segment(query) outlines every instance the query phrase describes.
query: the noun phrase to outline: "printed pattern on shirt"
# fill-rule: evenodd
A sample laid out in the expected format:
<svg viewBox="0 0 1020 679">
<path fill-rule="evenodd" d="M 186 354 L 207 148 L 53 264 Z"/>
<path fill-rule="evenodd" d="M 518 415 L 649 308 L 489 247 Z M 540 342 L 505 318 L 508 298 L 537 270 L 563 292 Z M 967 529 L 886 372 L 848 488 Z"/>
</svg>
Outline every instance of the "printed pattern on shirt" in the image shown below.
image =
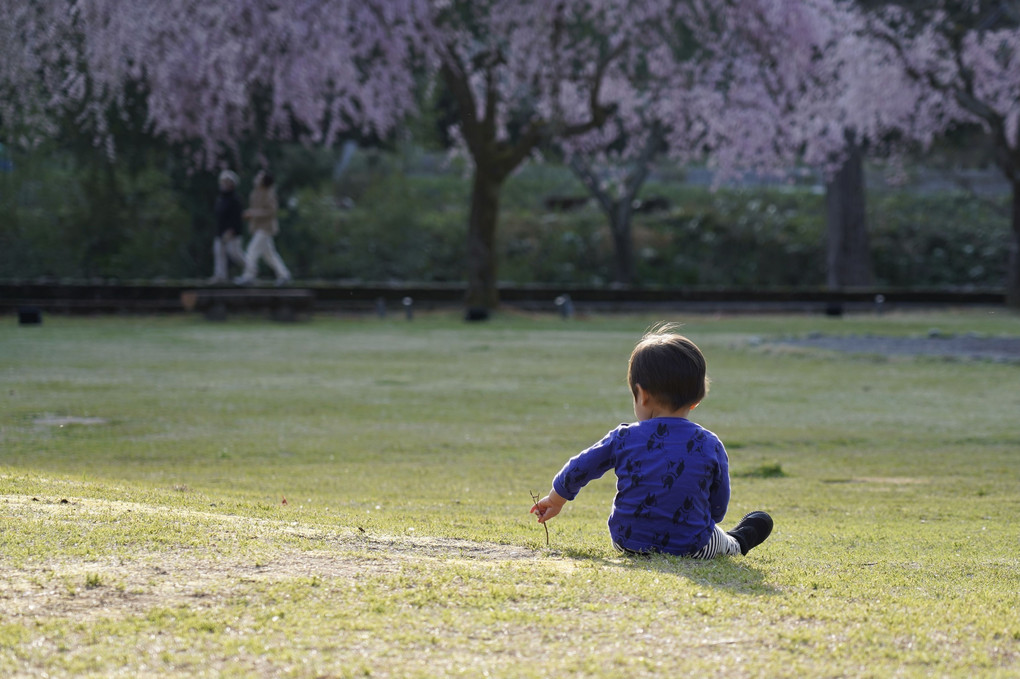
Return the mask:
<svg viewBox="0 0 1020 679">
<path fill-rule="evenodd" d="M 566 499 L 572 500 L 584 485 L 614 469 L 617 477 L 617 492 L 609 522 L 611 539 L 623 548 L 633 551 L 660 551 L 677 554 L 693 554 L 705 547 L 713 536 L 715 523 L 722 520 L 729 500 L 728 461 L 724 447 L 713 433 L 683 418 L 656 418 L 648 421 L 622 425 L 607 434 L 600 442 L 571 458 L 554 480 L 554 489 Z"/>
</svg>

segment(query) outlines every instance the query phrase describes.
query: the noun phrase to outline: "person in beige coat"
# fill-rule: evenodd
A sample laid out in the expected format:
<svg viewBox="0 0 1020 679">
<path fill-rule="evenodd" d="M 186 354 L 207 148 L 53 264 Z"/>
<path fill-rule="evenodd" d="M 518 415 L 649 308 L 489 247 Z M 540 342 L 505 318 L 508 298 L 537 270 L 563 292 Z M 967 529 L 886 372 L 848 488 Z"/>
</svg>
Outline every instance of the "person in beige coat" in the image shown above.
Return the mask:
<svg viewBox="0 0 1020 679">
<path fill-rule="evenodd" d="M 255 179 L 255 185 L 250 197 L 249 208 L 243 212 L 244 219 L 248 220 L 251 237 L 246 253 L 244 273 L 234 281 L 243 285 L 252 283 L 257 277 L 259 260 L 264 258 L 276 274 L 276 285 L 283 285 L 291 281 L 291 275 L 275 247 L 274 237 L 279 231 L 277 218 L 278 202 L 274 186 L 274 178 L 268 171 L 260 171 Z"/>
</svg>

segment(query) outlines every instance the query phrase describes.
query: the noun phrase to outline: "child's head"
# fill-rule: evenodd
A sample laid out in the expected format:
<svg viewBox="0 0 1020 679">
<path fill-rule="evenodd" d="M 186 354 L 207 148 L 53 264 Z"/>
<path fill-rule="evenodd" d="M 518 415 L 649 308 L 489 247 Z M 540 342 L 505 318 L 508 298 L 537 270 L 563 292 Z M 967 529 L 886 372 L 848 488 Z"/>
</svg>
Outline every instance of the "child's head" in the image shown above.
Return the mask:
<svg viewBox="0 0 1020 679">
<path fill-rule="evenodd" d="M 707 393 L 709 384 L 704 356 L 695 344 L 685 337 L 672 331 L 677 327 L 672 324 L 659 324 L 645 334 L 632 352 L 629 363 L 628 380 L 631 391 L 637 397 L 637 384 L 658 402 L 675 410 L 697 405 Z"/>
</svg>

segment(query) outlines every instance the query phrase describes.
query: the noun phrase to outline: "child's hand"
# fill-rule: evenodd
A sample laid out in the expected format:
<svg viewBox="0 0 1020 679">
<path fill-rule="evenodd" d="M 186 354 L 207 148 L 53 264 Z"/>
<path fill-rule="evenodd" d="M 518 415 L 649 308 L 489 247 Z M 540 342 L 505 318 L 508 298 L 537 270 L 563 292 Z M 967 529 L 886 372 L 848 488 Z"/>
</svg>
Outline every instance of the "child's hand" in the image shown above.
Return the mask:
<svg viewBox="0 0 1020 679">
<path fill-rule="evenodd" d="M 540 500 L 531 508 L 530 513 L 537 514 L 539 523 L 544 523 L 548 520 L 558 515 L 563 506 L 567 502 L 553 489 L 550 494 Z"/>
</svg>

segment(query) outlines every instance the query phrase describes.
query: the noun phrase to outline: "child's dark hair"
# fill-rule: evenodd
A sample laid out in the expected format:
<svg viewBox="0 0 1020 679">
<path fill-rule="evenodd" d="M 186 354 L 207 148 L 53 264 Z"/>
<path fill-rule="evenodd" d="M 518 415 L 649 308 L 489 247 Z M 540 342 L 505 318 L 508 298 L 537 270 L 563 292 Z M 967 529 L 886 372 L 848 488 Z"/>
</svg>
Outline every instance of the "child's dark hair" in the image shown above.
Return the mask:
<svg viewBox="0 0 1020 679">
<path fill-rule="evenodd" d="M 699 403 L 706 395 L 709 384 L 705 359 L 699 348 L 687 338 L 674 332 L 676 324 L 660 324 L 649 330 L 637 344 L 630 357 L 628 373 L 628 382 L 632 393 L 636 396 L 636 384 L 640 386 L 658 401 L 676 410 Z"/>
</svg>

